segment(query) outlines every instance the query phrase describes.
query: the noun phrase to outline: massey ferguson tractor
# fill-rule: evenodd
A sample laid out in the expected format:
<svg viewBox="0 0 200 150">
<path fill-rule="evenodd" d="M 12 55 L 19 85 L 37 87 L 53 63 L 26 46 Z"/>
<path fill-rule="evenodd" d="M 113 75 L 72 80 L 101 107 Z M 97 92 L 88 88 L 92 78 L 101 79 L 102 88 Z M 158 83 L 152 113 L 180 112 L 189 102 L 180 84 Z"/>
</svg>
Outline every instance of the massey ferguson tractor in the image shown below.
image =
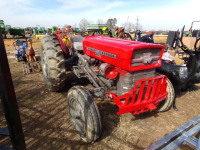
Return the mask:
<svg viewBox="0 0 200 150">
<path fill-rule="evenodd" d="M 174 89 L 171 83 L 165 75 L 158 74 L 155 69 L 161 66 L 161 58 L 165 48 L 161 45 L 127 40 L 112 38 L 100 35 L 89 36 L 85 37 L 77 36 L 70 39 L 72 43 L 70 47 L 65 45 L 62 39 L 59 35 L 55 34 L 51 36 L 45 36 L 41 41 L 41 55 L 42 67 L 46 85 L 52 91 L 60 91 L 65 85 L 66 79 L 70 77 L 65 72 L 71 71 L 79 78 L 86 78 L 91 82 L 92 86 L 90 89 L 80 85 L 73 86 L 69 89 L 67 97 L 69 113 L 73 124 L 80 137 L 86 142 L 92 142 L 98 139 L 101 134 L 101 123 L 100 114 L 94 99 L 99 98 L 106 100 L 112 99 L 119 109 L 117 113 L 118 115 L 126 113 L 137 114 L 149 111 L 166 111 L 173 105 L 175 97 Z"/>
</svg>

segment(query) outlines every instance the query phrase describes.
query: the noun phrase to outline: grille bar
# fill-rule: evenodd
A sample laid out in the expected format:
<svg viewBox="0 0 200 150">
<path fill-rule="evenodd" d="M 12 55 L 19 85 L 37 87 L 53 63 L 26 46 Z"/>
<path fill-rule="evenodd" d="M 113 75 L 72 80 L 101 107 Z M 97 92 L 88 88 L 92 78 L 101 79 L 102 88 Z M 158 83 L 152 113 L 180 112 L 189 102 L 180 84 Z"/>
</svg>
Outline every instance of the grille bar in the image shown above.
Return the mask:
<svg viewBox="0 0 200 150">
<path fill-rule="evenodd" d="M 144 90 L 146 82 L 144 81 L 142 81 L 141 84 L 139 91 L 138 98 L 137 99 L 137 103 L 140 103 L 142 99 L 143 93 L 144 95 Z"/>
<path fill-rule="evenodd" d="M 160 92 L 160 88 L 163 86 L 162 81 L 162 79 L 158 79 L 158 82 L 155 94 L 155 97 L 158 97 Z"/>
<path fill-rule="evenodd" d="M 158 81 L 159 80 L 155 80 L 153 86 L 152 91 L 150 97 L 150 99 L 154 98 L 157 87 Z"/>
<path fill-rule="evenodd" d="M 145 94 L 145 99 L 148 101 L 152 88 L 152 81 L 151 79 L 148 83 L 147 87 L 146 96 Z"/>
</svg>

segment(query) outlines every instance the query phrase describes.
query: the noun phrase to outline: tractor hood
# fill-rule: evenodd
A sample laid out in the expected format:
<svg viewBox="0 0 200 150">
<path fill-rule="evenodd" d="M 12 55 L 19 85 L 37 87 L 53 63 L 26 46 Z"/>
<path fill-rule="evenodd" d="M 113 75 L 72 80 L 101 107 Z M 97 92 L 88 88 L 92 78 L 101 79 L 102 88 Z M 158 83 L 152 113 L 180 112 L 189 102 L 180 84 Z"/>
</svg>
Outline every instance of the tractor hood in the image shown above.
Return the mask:
<svg viewBox="0 0 200 150">
<path fill-rule="evenodd" d="M 83 45 L 83 49 L 85 54 L 89 56 L 110 64 L 127 71 L 136 71 L 143 70 L 160 67 L 161 65 L 161 61 L 162 55 L 164 51 L 164 46 L 156 44 L 140 42 L 114 38 L 110 38 L 105 36 L 101 36 L 97 35 L 99 36 L 88 36 L 84 38 Z"/>
</svg>

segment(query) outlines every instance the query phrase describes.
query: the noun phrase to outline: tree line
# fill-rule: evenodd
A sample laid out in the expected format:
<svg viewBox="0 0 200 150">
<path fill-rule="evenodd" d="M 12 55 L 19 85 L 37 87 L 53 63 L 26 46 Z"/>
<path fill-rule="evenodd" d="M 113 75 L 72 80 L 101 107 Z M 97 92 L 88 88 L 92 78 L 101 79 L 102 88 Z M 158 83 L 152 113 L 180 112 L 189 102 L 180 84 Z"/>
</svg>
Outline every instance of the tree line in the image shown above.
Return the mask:
<svg viewBox="0 0 200 150">
<path fill-rule="evenodd" d="M 116 27 L 117 23 L 117 19 L 115 18 L 109 18 L 106 22 L 100 19 L 97 20 L 96 23 L 94 23 L 91 21 L 88 20 L 84 18 L 82 19 L 81 19 L 78 25 L 80 30 L 82 31 L 86 31 L 87 26 L 91 24 L 106 24 L 109 29 L 114 29 Z M 142 25 L 138 23 L 136 24 L 135 24 L 131 22 L 127 21 L 128 22 L 125 22 L 120 26 L 124 27 L 127 32 L 130 32 L 138 30 L 142 30 Z M 77 28 L 77 24 L 74 24 L 73 27 L 76 28 Z"/>
</svg>

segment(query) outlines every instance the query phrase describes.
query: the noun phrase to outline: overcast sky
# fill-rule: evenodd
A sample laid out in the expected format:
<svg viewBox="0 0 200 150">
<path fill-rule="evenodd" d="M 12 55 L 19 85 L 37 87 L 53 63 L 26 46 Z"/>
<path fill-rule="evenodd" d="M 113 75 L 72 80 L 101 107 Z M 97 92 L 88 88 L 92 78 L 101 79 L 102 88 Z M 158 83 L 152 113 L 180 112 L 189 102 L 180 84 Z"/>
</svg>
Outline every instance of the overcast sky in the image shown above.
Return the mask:
<svg viewBox="0 0 200 150">
<path fill-rule="evenodd" d="M 5 23 L 14 27 L 23 27 L 40 25 L 41 26 L 50 27 L 54 25 L 58 26 L 59 25 L 69 24 L 71 25 L 78 24 L 81 19 L 84 18 L 93 22 L 96 23 L 98 19 L 105 21 L 110 18 L 117 18 L 119 27 L 125 22 L 130 21 L 128 22 L 136 23 L 137 15 L 139 18 L 139 23 L 142 24 L 144 30 L 176 30 L 182 28 L 183 25 L 186 25 L 186 29 L 190 27 L 192 21 L 196 20 L 200 20 L 200 13 L 199 8 L 200 4 L 200 0 L 0 0 L 0 20 L 4 20 Z"/>
</svg>

